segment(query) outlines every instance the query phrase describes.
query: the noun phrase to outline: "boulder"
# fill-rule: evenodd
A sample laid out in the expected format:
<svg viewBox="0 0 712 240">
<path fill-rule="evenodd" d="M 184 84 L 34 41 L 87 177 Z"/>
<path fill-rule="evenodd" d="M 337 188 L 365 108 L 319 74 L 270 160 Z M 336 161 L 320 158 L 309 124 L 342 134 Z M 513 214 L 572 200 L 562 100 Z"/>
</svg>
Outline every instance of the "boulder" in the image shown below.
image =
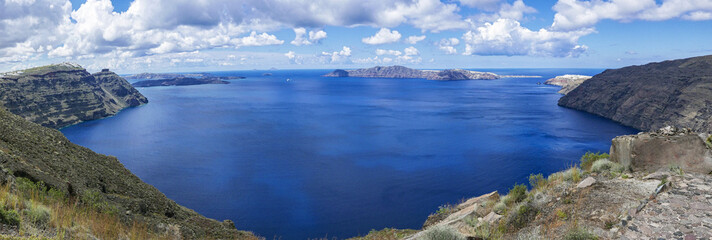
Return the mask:
<svg viewBox="0 0 712 240">
<path fill-rule="evenodd" d="M 660 169 L 668 169 L 672 167 L 679 167 L 684 171 L 701 173 L 706 174 L 712 172 L 712 154 L 701 136 L 687 129 L 680 129 L 667 127 L 657 131 L 640 133 L 636 135 L 630 135 L 620 136 L 613 139 L 610 154 L 610 160 L 621 164 L 627 169 L 634 171 L 643 171 L 654 172 Z"/>
<path fill-rule="evenodd" d="M 580 182 L 576 187 L 579 188 L 585 188 L 590 186 L 592 185 L 597 181 L 592 177 L 587 177 L 587 178 Z"/>
</svg>

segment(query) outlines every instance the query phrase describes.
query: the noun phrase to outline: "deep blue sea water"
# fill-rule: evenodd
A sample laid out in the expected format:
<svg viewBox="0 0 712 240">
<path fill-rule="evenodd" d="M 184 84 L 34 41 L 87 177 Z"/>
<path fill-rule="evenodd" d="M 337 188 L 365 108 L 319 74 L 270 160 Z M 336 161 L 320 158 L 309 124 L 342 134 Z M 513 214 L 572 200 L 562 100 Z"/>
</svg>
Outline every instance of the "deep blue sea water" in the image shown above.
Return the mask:
<svg viewBox="0 0 712 240">
<path fill-rule="evenodd" d="M 384 227 L 419 228 L 428 216 L 442 205 L 496 190 L 503 192 L 516 183 L 526 183 L 530 173 L 552 173 L 573 165 L 585 151 L 608 151 L 613 136 L 637 132 L 606 119 L 557 106 L 559 87 L 535 84 L 551 77 L 568 73 L 594 75 L 601 69 L 488 69 L 499 74 L 540 75 L 544 78 L 518 78 L 483 81 L 432 81 L 418 79 L 322 78 L 326 70 L 271 71 L 274 76 L 262 76 L 263 71 L 217 72 L 218 75 L 241 75 L 249 78 L 222 85 L 138 88 L 150 101 L 148 105 L 125 110 L 114 117 L 88 122 L 62 129 L 70 140 L 100 153 L 116 156 L 132 172 L 179 203 L 211 218 L 234 220 L 239 229 L 252 231 L 267 238 L 300 239 L 323 237 L 351 237 Z"/>
</svg>

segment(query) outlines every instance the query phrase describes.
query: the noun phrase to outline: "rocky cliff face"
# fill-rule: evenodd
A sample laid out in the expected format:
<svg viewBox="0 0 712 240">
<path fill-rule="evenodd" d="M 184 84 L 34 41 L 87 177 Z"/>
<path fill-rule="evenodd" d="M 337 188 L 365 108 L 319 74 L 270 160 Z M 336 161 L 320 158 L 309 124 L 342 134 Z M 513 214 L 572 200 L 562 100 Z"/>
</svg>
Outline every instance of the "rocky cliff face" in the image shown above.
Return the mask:
<svg viewBox="0 0 712 240">
<path fill-rule="evenodd" d="M 586 81 L 559 100 L 559 105 L 588 112 L 608 118 L 638 129 L 647 130 L 657 129 L 669 125 L 691 128 L 696 131 L 707 132 L 712 131 L 712 55 L 647 64 L 640 66 L 632 66 L 614 70 L 607 70 Z"/>
<path fill-rule="evenodd" d="M 4 106 L 7 110 L 28 120 L 52 128 L 59 128 L 85 121 L 103 118 L 114 114 L 127 107 L 139 106 L 148 102 L 146 98 L 130 85 L 126 80 L 107 70 L 92 75 L 79 65 L 68 63 L 64 63 L 0 74 L 0 105 Z"/>
<path fill-rule="evenodd" d="M 567 75 L 557 76 L 554 78 L 549 79 L 544 82 L 544 84 L 553 85 L 562 87 L 562 89 L 558 92 L 565 95 L 577 87 L 582 83 L 587 80 L 591 78 L 591 76 L 566 74 Z"/>
<path fill-rule="evenodd" d="M 13 181 L 14 177 L 25 177 L 35 181 L 43 181 L 50 187 L 57 189 L 75 197 L 83 196 L 87 191 L 99 192 L 101 197 L 112 205 L 117 207 L 118 211 L 128 221 L 142 221 L 157 229 L 169 224 L 177 225 L 183 238 L 192 239 L 220 239 L 255 238 L 252 234 L 236 230 L 231 222 L 222 223 L 205 217 L 172 201 L 152 186 L 143 182 L 123 166 L 116 158 L 102 155 L 72 143 L 56 130 L 44 127 L 26 120 L 5 110 L 0 107 L 0 182 Z M 85 79 L 90 75 L 81 74 Z"/>
<path fill-rule="evenodd" d="M 380 78 L 422 78 L 430 80 L 488 80 L 501 78 L 499 76 L 493 73 L 472 71 L 460 69 L 451 69 L 439 71 L 435 70 L 421 70 L 413 69 L 401 66 L 390 66 L 386 67 L 378 66 L 377 67 L 351 70 L 343 70 L 339 69 L 325 75 L 325 77 L 357 77 Z"/>
<path fill-rule="evenodd" d="M 670 126 L 651 132 L 642 132 L 636 135 L 630 135 L 620 136 L 613 139 L 610 154 L 612 161 L 621 163 L 625 168 L 634 171 L 643 171 L 654 172 L 661 169 L 678 168 L 688 172 L 693 172 L 705 174 L 712 172 L 712 153 L 705 142 L 709 136 L 706 134 L 698 134 L 694 133 L 688 129 L 678 129 Z"/>
</svg>

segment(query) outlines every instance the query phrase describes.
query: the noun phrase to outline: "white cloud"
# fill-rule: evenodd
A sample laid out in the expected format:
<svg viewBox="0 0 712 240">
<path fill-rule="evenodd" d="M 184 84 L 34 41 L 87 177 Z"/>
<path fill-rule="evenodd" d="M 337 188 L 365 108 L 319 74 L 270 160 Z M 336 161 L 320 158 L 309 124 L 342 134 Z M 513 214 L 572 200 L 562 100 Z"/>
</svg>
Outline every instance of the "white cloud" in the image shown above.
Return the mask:
<svg viewBox="0 0 712 240">
<path fill-rule="evenodd" d="M 426 35 L 417 36 L 413 35 L 415 36 L 410 36 L 405 39 L 405 42 L 411 44 L 416 44 L 420 41 L 424 40 L 426 37 Z"/>
<path fill-rule="evenodd" d="M 496 8 L 497 4 L 502 1 L 500 0 L 459 0 L 459 2 L 463 5 L 471 7 L 480 8 L 484 9 L 489 10 Z"/>
<path fill-rule="evenodd" d="M 660 5 L 654 0 L 623 0 L 605 1 L 601 0 L 591 1 L 567 0 L 559 0 L 553 8 L 556 12 L 552 26 L 552 29 L 559 30 L 569 30 L 594 26 L 599 21 L 607 19 L 621 21 L 645 20 L 654 21 L 658 21 L 679 18 L 690 20 L 707 20 L 712 19 L 712 1 L 706 0 L 663 0 Z"/>
<path fill-rule="evenodd" d="M 333 52 L 323 52 L 322 51 L 321 56 L 328 57 L 329 62 L 332 63 L 348 62 L 348 57 L 352 56 L 351 55 L 351 50 L 348 46 L 344 46 L 343 45 L 342 50 Z"/>
<path fill-rule="evenodd" d="M 385 55 L 390 55 L 397 56 L 402 55 L 402 52 L 395 50 L 391 50 L 377 49 L 376 51 L 376 55 L 380 55 L 378 56 Z"/>
<path fill-rule="evenodd" d="M 533 31 L 521 26 L 519 22 L 509 19 L 500 19 L 492 23 L 487 23 L 483 26 L 466 33 L 462 37 L 466 45 L 466 48 L 463 54 L 468 55 L 508 55 L 506 56 L 521 55 L 550 56 L 557 57 L 576 57 L 586 51 L 587 47 L 582 45 L 577 44 L 579 38 L 593 32 L 593 29 L 583 29 L 575 31 L 565 32 L 559 32 L 542 29 L 538 31 Z"/>
<path fill-rule="evenodd" d="M 478 26 L 486 22 L 491 22 L 495 21 L 500 18 L 511 19 L 519 21 L 523 19 L 525 14 L 531 13 L 535 13 L 538 11 L 531 7 L 526 5 L 522 0 L 517 0 L 510 4 L 505 2 L 499 5 L 499 9 L 493 13 L 490 14 L 484 13 L 472 16 L 466 20 L 473 26 Z"/>
<path fill-rule="evenodd" d="M 448 39 L 441 39 L 438 43 L 437 45 L 439 49 L 449 55 L 452 55 L 457 54 L 457 50 L 453 47 L 459 45 L 460 41 L 456 38 L 450 38 Z"/>
<path fill-rule="evenodd" d="M 324 39 L 327 37 L 327 33 L 325 31 L 321 30 L 317 31 L 310 31 L 309 34 L 309 38 L 312 42 L 322 40 L 320 39 Z"/>
<path fill-rule="evenodd" d="M 420 54 L 418 50 L 418 49 L 414 48 L 416 47 L 411 46 L 404 49 L 404 51 L 406 56 L 420 55 L 418 54 Z"/>
<path fill-rule="evenodd" d="M 295 58 L 296 56 L 295 52 L 291 51 L 288 52 L 284 54 L 289 59 L 291 60 Z"/>
<path fill-rule="evenodd" d="M 327 33 L 322 30 L 317 31 L 311 30 L 313 31 L 309 31 L 308 36 L 305 28 L 294 28 L 295 35 L 295 39 L 290 43 L 297 46 L 306 45 L 310 45 L 323 39 L 327 37 Z"/>
<path fill-rule="evenodd" d="M 281 45 L 285 41 L 277 39 L 276 35 L 272 35 L 265 33 L 257 34 L 254 30 L 250 35 L 245 37 L 232 39 L 230 42 L 236 47 L 253 46 Z"/>
<path fill-rule="evenodd" d="M 396 42 L 401 38 L 401 34 L 398 31 L 394 30 L 392 31 L 387 28 L 381 28 L 375 35 L 370 37 L 364 38 L 362 40 L 363 43 L 374 45 L 379 44 L 392 43 Z"/>
</svg>

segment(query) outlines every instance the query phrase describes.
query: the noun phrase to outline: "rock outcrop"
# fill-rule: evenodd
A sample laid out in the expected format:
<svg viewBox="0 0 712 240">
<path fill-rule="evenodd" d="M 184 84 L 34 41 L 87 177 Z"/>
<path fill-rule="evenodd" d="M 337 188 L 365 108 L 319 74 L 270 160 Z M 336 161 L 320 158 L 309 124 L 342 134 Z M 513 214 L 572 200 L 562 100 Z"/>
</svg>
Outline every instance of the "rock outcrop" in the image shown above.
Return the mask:
<svg viewBox="0 0 712 240">
<path fill-rule="evenodd" d="M 621 164 L 627 169 L 634 171 L 643 171 L 654 172 L 660 169 L 679 168 L 687 172 L 693 172 L 707 174 L 712 172 L 712 153 L 705 142 L 708 138 L 708 134 L 698 134 L 694 133 L 688 129 L 677 129 L 673 127 L 667 127 L 656 131 L 650 132 L 642 132 L 636 135 L 630 135 L 620 136 L 613 139 L 610 154 L 610 160 Z"/>
<path fill-rule="evenodd" d="M 7 110 L 28 120 L 52 128 L 59 128 L 85 121 L 107 117 L 117 113 L 124 108 L 138 106 L 149 101 L 124 79 L 106 69 L 92 75 L 79 65 L 68 63 L 63 63 L 0 74 L 0 105 L 4 106 Z"/>
<path fill-rule="evenodd" d="M 687 127 L 699 132 L 712 132 L 712 55 L 684 59 L 652 63 L 640 66 L 632 66 L 614 70 L 607 70 L 589 79 L 560 99 L 558 104 L 562 106 L 592 113 L 644 131 L 648 131 L 670 125 L 680 127 Z"/>
<path fill-rule="evenodd" d="M 549 79 L 544 82 L 544 84 L 559 86 L 563 88 L 557 92 L 565 95 L 577 87 L 582 83 L 587 80 L 591 78 L 591 76 L 566 74 L 566 75 L 557 76 L 554 78 Z"/>
<path fill-rule="evenodd" d="M 73 144 L 58 131 L 28 121 L 5 110 L 0 107 L 0 183 L 13 182 L 15 177 L 24 177 L 36 181 L 43 181 L 48 186 L 66 193 L 70 196 L 79 197 L 88 192 L 98 192 L 103 199 L 117 208 L 128 223 L 132 221 L 142 221 L 156 229 L 168 224 L 177 225 L 184 239 L 221 239 L 254 238 L 253 234 L 236 230 L 234 225 L 219 222 L 205 217 L 172 201 L 152 186 L 143 182 L 123 166 L 116 158 L 98 154 L 86 148 Z M 86 81 L 90 76 L 82 74 Z M 77 71 L 83 74 L 83 69 Z"/>
<path fill-rule="evenodd" d="M 322 75 L 326 77 L 357 77 L 380 78 L 422 78 L 430 80 L 487 80 L 498 79 L 501 77 L 496 74 L 487 72 L 479 72 L 460 69 L 436 70 L 421 70 L 413 69 L 401 66 L 386 66 L 388 67 L 376 66 L 378 67 L 349 70 L 338 69 L 330 73 Z"/>
</svg>

